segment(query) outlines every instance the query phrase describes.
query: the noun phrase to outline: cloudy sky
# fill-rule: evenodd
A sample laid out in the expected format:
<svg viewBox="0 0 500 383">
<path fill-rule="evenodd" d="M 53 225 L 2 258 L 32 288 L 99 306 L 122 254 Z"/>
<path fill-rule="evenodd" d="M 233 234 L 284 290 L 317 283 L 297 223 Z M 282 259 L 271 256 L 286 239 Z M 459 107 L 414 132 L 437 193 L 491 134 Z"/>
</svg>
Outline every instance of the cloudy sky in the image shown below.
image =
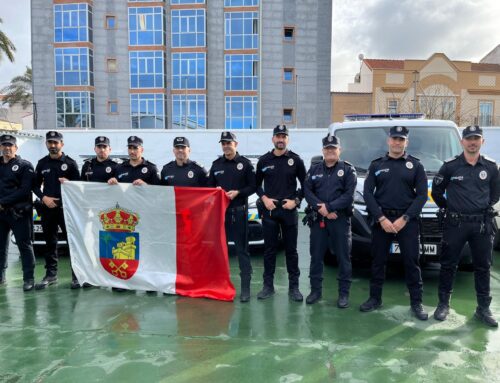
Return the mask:
<svg viewBox="0 0 500 383">
<path fill-rule="evenodd" d="M 332 82 L 332 88 L 338 91 L 347 90 L 347 84 L 352 81 L 359 68 L 358 54 L 363 53 L 366 58 L 404 59 L 426 59 L 436 52 L 443 52 L 451 59 L 477 62 L 500 42 L 500 1 L 494 0 L 333 0 L 333 11 Z M 23 73 L 26 66 L 31 63 L 30 32 L 30 0 L 0 0 L 0 18 L 4 19 L 0 27 L 11 39 L 17 47 L 15 64 L 11 64 L 5 59 L 0 62 L 0 87 L 7 85 L 12 77 Z"/>
</svg>

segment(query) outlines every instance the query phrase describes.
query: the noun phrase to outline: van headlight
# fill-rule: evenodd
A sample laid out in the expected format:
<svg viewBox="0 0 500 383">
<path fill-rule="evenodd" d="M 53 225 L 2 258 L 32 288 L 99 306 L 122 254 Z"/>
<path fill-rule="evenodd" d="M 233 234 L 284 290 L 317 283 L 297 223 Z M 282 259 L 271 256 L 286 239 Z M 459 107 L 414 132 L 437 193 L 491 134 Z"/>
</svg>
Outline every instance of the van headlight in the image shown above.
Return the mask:
<svg viewBox="0 0 500 383">
<path fill-rule="evenodd" d="M 354 201 L 355 203 L 365 205 L 365 201 L 363 195 L 360 191 L 355 191 L 354 197 Z"/>
</svg>

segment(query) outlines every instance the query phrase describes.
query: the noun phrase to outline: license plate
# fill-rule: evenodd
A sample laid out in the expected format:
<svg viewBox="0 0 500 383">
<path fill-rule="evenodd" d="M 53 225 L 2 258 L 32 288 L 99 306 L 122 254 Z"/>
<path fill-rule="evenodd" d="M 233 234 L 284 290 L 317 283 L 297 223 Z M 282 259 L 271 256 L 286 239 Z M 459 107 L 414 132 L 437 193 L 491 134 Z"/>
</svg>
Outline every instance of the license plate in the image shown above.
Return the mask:
<svg viewBox="0 0 500 383">
<path fill-rule="evenodd" d="M 420 253 L 423 254 L 423 246 L 425 246 L 425 254 L 428 255 L 437 255 L 437 244 L 423 244 L 425 245 L 420 245 Z M 390 252 L 393 254 L 400 254 L 401 252 L 400 248 L 399 243 L 392 243 L 391 246 Z"/>
</svg>

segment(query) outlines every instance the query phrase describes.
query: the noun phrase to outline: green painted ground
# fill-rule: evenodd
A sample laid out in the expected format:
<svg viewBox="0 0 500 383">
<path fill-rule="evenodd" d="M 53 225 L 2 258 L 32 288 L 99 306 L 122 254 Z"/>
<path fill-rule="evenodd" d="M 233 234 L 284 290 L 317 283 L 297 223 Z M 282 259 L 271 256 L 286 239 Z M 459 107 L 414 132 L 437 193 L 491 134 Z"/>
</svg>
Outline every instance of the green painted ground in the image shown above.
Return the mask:
<svg viewBox="0 0 500 383">
<path fill-rule="evenodd" d="M 472 318 L 475 305 L 472 273 L 460 272 L 457 279 L 452 312 L 447 322 L 439 323 L 432 319 L 420 323 L 409 314 L 408 297 L 400 271 L 396 269 L 389 274 L 384 293 L 384 308 L 374 313 L 359 313 L 358 306 L 368 295 L 368 270 L 356 270 L 351 297 L 352 308 L 340 310 L 335 307 L 336 291 L 335 268 L 327 268 L 323 302 L 313 306 L 289 302 L 287 296 L 287 279 L 283 256 L 278 260 L 277 296 L 263 302 L 254 298 L 261 286 L 262 258 L 258 253 L 254 257 L 254 280 L 252 284 L 252 301 L 248 304 L 218 302 L 210 300 L 140 294 L 135 292 L 117 293 L 98 288 L 76 291 L 69 290 L 70 277 L 67 258 L 62 261 L 59 285 L 42 292 L 22 293 L 19 261 L 12 251 L 8 272 L 8 285 L 0 288 L 0 382 L 256 382 L 483 382 L 500 381 L 500 331 L 487 328 Z M 425 307 L 431 311 L 436 303 L 437 269 L 424 271 Z M 309 293 L 307 280 L 308 254 L 307 232 L 301 227 L 300 245 L 302 293 Z M 500 253 L 496 253 L 492 281 L 494 300 L 491 308 L 500 320 Z M 235 283 L 239 284 L 236 259 L 231 258 L 231 270 Z M 44 274 L 41 263 L 37 271 L 37 280 Z"/>
</svg>

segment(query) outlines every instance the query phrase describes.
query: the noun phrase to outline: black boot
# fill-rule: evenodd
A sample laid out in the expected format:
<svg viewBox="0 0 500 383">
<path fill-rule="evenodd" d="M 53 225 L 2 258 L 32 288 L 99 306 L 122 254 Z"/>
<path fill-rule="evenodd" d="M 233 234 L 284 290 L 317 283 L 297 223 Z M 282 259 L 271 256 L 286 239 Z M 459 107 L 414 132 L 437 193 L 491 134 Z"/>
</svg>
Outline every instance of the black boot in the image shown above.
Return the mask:
<svg viewBox="0 0 500 383">
<path fill-rule="evenodd" d="M 249 276 L 242 276 L 241 279 L 241 285 L 240 302 L 245 303 L 249 301 L 250 299 L 250 285 L 251 277 Z"/>
<path fill-rule="evenodd" d="M 370 296 L 369 299 L 362 304 L 360 306 L 360 311 L 363 312 L 370 312 L 375 310 L 381 307 L 382 305 L 382 300 L 379 298 L 374 297 Z"/>
<path fill-rule="evenodd" d="M 321 289 L 312 289 L 310 294 L 307 296 L 306 300 L 306 304 L 310 304 L 309 305 L 313 304 L 317 302 L 321 299 L 322 295 L 322 293 Z"/>
<path fill-rule="evenodd" d="M 479 320 L 491 327 L 498 327 L 498 323 L 493 316 L 489 308 L 492 299 L 491 295 L 486 297 L 477 297 L 478 305 L 475 312 L 474 316 Z"/>
<path fill-rule="evenodd" d="M 419 302 L 414 302 L 416 303 L 411 303 L 411 310 L 415 317 L 420 320 L 425 321 L 428 319 L 428 314 L 423 308 L 422 304 Z"/>
<path fill-rule="evenodd" d="M 438 305 L 433 315 L 436 320 L 443 321 L 445 320 L 449 313 L 449 308 L 450 308 L 449 304 L 450 300 L 450 294 L 442 293 L 438 293 L 439 301 Z"/>
<path fill-rule="evenodd" d="M 337 307 L 342 309 L 344 308 L 348 308 L 349 306 L 349 294 L 344 292 L 340 292 L 339 295 L 337 302 Z"/>
<path fill-rule="evenodd" d="M 273 286 L 271 285 L 264 284 L 263 289 L 257 294 L 257 298 L 260 300 L 263 300 L 268 298 L 274 295 L 275 291 Z"/>
</svg>

